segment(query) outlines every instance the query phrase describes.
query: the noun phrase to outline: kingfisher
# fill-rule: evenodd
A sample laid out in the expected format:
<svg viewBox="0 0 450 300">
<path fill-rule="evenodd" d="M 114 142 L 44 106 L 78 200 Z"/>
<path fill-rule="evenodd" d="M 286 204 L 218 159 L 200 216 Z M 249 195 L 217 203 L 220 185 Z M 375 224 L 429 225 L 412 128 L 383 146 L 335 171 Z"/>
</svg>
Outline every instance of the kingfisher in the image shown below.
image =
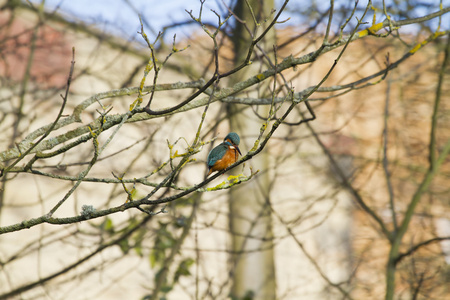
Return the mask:
<svg viewBox="0 0 450 300">
<path fill-rule="evenodd" d="M 220 171 L 226 168 L 237 161 L 240 153 L 242 155 L 238 146 L 240 142 L 240 138 L 238 134 L 234 132 L 230 132 L 225 138 L 223 142 L 211 150 L 207 158 L 208 172 L 207 176 L 209 176 L 212 172 L 216 171 Z"/>
</svg>

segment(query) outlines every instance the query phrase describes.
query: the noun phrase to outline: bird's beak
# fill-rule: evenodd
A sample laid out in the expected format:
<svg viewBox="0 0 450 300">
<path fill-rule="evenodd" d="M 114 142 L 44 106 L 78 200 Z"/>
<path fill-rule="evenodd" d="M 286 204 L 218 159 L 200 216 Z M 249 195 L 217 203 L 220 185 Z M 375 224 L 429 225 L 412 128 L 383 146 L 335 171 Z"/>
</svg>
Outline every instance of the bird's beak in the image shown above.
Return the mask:
<svg viewBox="0 0 450 300">
<path fill-rule="evenodd" d="M 234 146 L 237 150 L 241 156 L 242 156 L 241 152 L 238 146 Z"/>
</svg>

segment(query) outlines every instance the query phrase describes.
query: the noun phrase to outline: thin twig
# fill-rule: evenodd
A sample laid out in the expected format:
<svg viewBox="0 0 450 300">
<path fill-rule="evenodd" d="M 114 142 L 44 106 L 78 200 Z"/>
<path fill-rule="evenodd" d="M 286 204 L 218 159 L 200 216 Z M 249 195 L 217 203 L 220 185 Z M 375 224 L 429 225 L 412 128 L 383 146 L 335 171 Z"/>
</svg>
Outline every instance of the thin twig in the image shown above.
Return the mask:
<svg viewBox="0 0 450 300">
<path fill-rule="evenodd" d="M 17 158 L 14 162 L 4 169 L 0 170 L 0 177 L 7 173 L 10 170 L 19 162 L 48 136 L 52 132 L 62 115 L 67 102 L 69 90 L 71 82 L 74 69 L 75 59 L 75 47 L 72 50 L 72 58 L 71 65 L 67 82 L 65 94 L 64 96 L 61 95 L 63 102 L 61 106 L 60 110 L 55 120 L 47 130 L 36 143 L 35 143 Z"/>
<path fill-rule="evenodd" d="M 395 208 L 393 186 L 392 188 L 391 176 L 389 170 L 389 164 L 387 151 L 388 149 L 388 122 L 389 116 L 390 94 L 390 87 L 391 83 L 388 79 L 387 85 L 385 105 L 384 119 L 383 140 L 383 156 L 382 163 L 386 181 L 389 198 L 390 207 L 392 219 L 393 220 L 394 230 L 397 231 L 398 226 Z"/>
</svg>

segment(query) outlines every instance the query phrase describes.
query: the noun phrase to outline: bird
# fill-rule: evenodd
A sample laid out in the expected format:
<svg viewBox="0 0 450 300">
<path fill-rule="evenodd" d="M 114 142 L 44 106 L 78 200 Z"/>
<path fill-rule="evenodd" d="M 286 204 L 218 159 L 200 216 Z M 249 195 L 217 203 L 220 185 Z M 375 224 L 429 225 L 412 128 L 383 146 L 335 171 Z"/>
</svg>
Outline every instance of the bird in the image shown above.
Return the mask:
<svg viewBox="0 0 450 300">
<path fill-rule="evenodd" d="M 208 173 L 206 177 L 210 175 L 213 171 L 220 171 L 226 168 L 237 161 L 240 153 L 242 155 L 238 146 L 240 142 L 240 138 L 238 134 L 234 132 L 230 132 L 225 138 L 223 142 L 211 150 L 208 155 L 207 159 Z"/>
</svg>

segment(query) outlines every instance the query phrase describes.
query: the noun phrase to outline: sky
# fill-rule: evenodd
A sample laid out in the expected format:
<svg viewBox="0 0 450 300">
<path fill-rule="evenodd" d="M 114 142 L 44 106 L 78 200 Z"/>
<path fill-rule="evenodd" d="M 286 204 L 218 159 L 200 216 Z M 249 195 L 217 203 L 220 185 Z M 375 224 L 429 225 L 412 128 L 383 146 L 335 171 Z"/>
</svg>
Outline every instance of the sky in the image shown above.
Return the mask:
<svg viewBox="0 0 450 300">
<path fill-rule="evenodd" d="M 188 14 L 185 10 L 192 10 L 195 16 L 199 14 L 200 0 L 75 0 L 46 0 L 45 3 L 46 8 L 51 10 L 58 9 L 59 13 L 63 12 L 68 17 L 75 17 L 89 24 L 96 24 L 99 28 L 109 32 L 125 36 L 133 36 L 140 29 L 139 14 L 141 15 L 146 25 L 145 29 L 155 35 L 166 26 L 178 22 L 191 20 Z M 213 15 L 209 9 L 221 10 L 217 4 L 223 2 L 219 1 L 207 0 L 204 6 L 205 15 L 211 22 Z M 40 0 L 33 0 L 32 3 L 40 3 Z"/>
<path fill-rule="evenodd" d="M 65 14 L 68 18 L 73 17 L 81 20 L 89 24 L 94 24 L 101 29 L 111 33 L 120 35 L 128 39 L 135 37 L 140 28 L 139 18 L 138 15 L 141 15 L 146 25 L 145 31 L 149 34 L 155 35 L 166 26 L 177 22 L 181 22 L 191 20 L 188 14 L 185 10 L 192 11 L 195 16 L 198 16 L 200 5 L 200 0 L 45 0 L 45 5 L 47 10 L 53 10 L 58 9 L 58 12 Z M 213 9 L 219 12 L 225 10 L 224 2 L 228 4 L 229 0 L 205 0 L 203 16 L 205 20 L 216 23 L 217 19 L 210 9 Z M 292 18 L 286 25 L 295 25 L 302 22 L 298 14 L 286 12 L 280 19 Z M 190 28 L 178 28 L 165 36 L 170 36 L 170 38 L 176 31 L 178 38 L 184 34 L 189 34 Z M 303 1 L 297 0 L 291 0 L 288 7 L 295 9 L 301 10 Z M 354 0 L 337 0 L 335 6 L 336 9 L 340 3 L 347 7 L 353 5 Z M 447 13 L 442 23 L 446 26 L 450 26 L 450 13 Z M 431 11 L 436 11 L 440 0 L 424 0 L 424 3 L 433 3 L 437 7 Z M 323 5 L 324 12 L 329 5 L 329 1 L 322 1 L 316 0 L 315 2 Z M 381 7 L 381 0 L 374 0 L 373 5 Z M 450 0 L 443 0 L 443 6 L 446 7 L 450 6 Z M 360 0 L 359 6 L 366 6 L 366 1 Z M 417 10 L 417 16 L 422 15 L 427 12 Z M 30 0 L 34 3 L 39 3 L 43 0 Z M 282 0 L 275 0 L 279 7 Z M 380 16 L 378 22 L 385 18 Z"/>
</svg>

